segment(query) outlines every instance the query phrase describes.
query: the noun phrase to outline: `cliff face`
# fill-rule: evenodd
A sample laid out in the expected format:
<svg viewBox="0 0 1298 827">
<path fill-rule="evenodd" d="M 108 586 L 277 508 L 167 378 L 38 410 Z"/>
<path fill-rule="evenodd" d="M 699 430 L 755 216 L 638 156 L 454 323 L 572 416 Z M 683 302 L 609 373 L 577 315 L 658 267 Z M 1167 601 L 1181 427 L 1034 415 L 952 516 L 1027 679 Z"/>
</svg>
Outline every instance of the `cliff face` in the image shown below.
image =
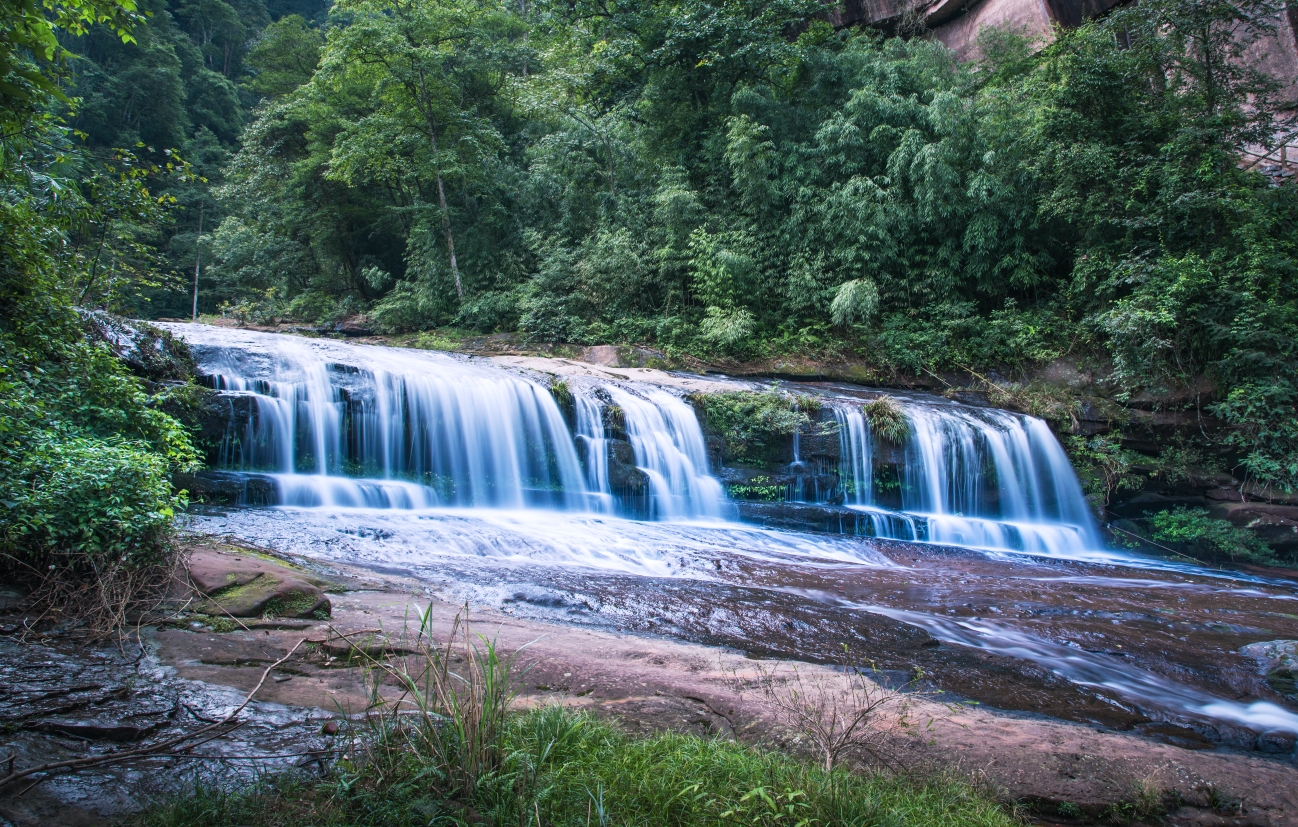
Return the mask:
<svg viewBox="0 0 1298 827">
<path fill-rule="evenodd" d="M 975 60 L 981 57 L 977 44 L 979 32 L 986 27 L 1007 28 L 1047 42 L 1055 26 L 1077 27 L 1087 20 L 1102 16 L 1120 4 L 1121 0 L 845 0 L 827 17 L 837 27 L 860 25 L 892 31 L 924 31 L 949 47 L 963 60 Z M 1286 84 L 1288 97 L 1298 99 L 1298 32 L 1298 7 L 1292 6 L 1277 16 L 1275 33 L 1252 45 L 1245 58 Z"/>
</svg>

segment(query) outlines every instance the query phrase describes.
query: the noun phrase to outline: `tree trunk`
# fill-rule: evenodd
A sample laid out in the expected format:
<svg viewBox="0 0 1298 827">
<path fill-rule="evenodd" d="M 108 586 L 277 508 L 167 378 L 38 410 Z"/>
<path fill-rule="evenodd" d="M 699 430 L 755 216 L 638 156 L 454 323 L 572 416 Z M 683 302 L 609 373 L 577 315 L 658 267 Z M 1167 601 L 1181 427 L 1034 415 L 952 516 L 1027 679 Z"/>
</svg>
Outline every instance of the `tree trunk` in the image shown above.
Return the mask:
<svg viewBox="0 0 1298 827">
<path fill-rule="evenodd" d="M 455 252 L 452 231 L 445 194 L 442 175 L 439 168 L 436 175 L 438 195 L 442 226 L 446 236 L 449 258 L 458 298 L 462 300 L 463 296 L 463 289 Z M 434 140 L 434 152 L 435 148 L 435 138 Z"/>
<path fill-rule="evenodd" d="M 463 300 L 463 288 L 454 247 L 453 236 L 444 189 L 443 177 L 440 168 L 440 164 L 435 161 L 436 179 L 442 227 L 445 232 L 450 262 L 455 284 L 458 299 Z M 425 83 L 421 73 L 420 80 L 420 95 L 423 100 L 428 131 L 432 149 L 435 157 L 438 150 L 437 133 L 434 120 L 429 108 Z"/>
<path fill-rule="evenodd" d="M 200 212 L 198 224 L 198 229 L 195 241 L 196 251 L 196 259 L 194 271 L 193 297 L 192 312 L 192 321 L 197 322 L 197 316 L 199 277 L 201 265 L 201 238 L 203 223 L 205 204 L 200 204 Z"/>
</svg>

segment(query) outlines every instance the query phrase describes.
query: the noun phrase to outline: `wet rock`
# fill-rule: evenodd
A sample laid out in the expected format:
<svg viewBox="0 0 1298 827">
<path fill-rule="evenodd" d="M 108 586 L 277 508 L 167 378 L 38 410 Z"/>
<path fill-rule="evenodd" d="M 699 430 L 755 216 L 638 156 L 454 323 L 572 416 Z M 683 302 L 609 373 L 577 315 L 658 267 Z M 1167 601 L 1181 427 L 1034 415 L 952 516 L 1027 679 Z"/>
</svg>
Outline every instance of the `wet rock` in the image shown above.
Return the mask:
<svg viewBox="0 0 1298 827">
<path fill-rule="evenodd" d="M 210 600 L 202 607 L 211 615 L 227 614 L 234 617 L 255 617 L 322 618 L 330 615 L 331 606 L 321 587 L 324 582 L 298 571 L 247 555 L 233 555 L 200 549 L 192 555 L 188 568 L 190 577 L 198 591 Z"/>
<path fill-rule="evenodd" d="M 85 740 L 103 740 L 119 742 L 134 742 L 142 740 L 163 726 L 164 721 L 155 721 L 145 724 L 133 724 L 109 721 L 91 720 L 45 720 L 29 724 L 26 728 L 36 731 L 68 736 Z"/>
<path fill-rule="evenodd" d="M 1298 702 L 1298 640 L 1275 640 L 1253 643 L 1241 648 L 1240 652 L 1258 661 L 1265 675 L 1267 684 L 1275 691 L 1292 701 Z"/>
<path fill-rule="evenodd" d="M 156 382 L 188 380 L 196 371 L 193 357 L 185 343 L 167 331 L 141 321 L 128 319 L 99 310 L 81 312 L 88 336 L 108 344 L 117 356 L 135 373 L 142 378 Z"/>
<path fill-rule="evenodd" d="M 636 466 L 634 451 L 630 443 L 622 440 L 608 440 L 608 474 L 611 488 L 619 497 L 643 497 L 648 491 L 648 476 Z"/>
<path fill-rule="evenodd" d="M 1257 748 L 1260 752 L 1272 754 L 1287 755 L 1294 754 L 1296 745 L 1298 741 L 1292 733 L 1277 730 L 1265 731 L 1257 737 Z"/>
<path fill-rule="evenodd" d="M 362 316 L 353 316 L 344 319 L 330 326 L 321 328 L 321 332 L 352 338 L 375 336 L 375 331 L 368 323 L 368 319 Z"/>
<path fill-rule="evenodd" d="M 767 528 L 797 531 L 810 531 L 853 535 L 866 533 L 869 519 L 857 511 L 844 507 L 799 503 L 769 502 L 737 502 L 739 517 L 746 522 L 755 523 Z"/>
<path fill-rule="evenodd" d="M 1255 502 L 1214 502 L 1210 509 L 1212 515 L 1228 520 L 1234 525 L 1250 529 L 1272 548 L 1281 551 L 1298 548 L 1298 505 Z"/>
<path fill-rule="evenodd" d="M 278 503 L 278 488 L 272 478 L 259 475 L 233 472 L 203 471 L 195 474 L 173 474 L 172 481 L 177 488 L 187 490 L 192 501 L 229 505 L 274 505 Z"/>
</svg>

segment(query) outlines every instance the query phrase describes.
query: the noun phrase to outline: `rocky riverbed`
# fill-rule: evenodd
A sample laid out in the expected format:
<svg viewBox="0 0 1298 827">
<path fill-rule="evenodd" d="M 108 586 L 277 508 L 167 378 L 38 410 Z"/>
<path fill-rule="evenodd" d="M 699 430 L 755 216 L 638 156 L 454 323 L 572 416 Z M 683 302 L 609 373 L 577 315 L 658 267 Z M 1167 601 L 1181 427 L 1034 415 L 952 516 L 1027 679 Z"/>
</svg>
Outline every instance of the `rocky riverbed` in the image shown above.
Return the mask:
<svg viewBox="0 0 1298 827">
<path fill-rule="evenodd" d="M 894 754 L 918 772 L 947 767 L 977 774 L 1009 800 L 1026 802 L 1039 817 L 1057 822 L 1061 804 L 1096 817 L 1152 785 L 1174 803 L 1172 822 L 1186 824 L 1297 824 L 1298 775 L 1292 735 L 1190 708 L 1207 697 L 1246 711 L 1261 702 L 1292 710 L 1289 640 L 1298 638 L 1293 582 L 1247 582 L 1180 570 L 1136 570 L 1112 564 L 1017 560 L 933 546 L 842 539 L 842 560 L 808 560 L 737 533 L 705 549 L 706 529 L 619 573 L 532 563 L 520 542 L 496 556 L 449 553 L 404 559 L 398 514 L 337 517 L 327 531 L 289 510 L 240 510 L 201 517 L 194 526 L 224 531 L 195 541 L 193 560 L 202 571 L 263 574 L 275 564 L 246 546 L 251 536 L 289 556 L 288 580 L 324 585 L 333 617 L 299 619 L 232 618 L 219 611 L 141 630 L 142 648 L 88 648 L 57 639 L 18 644 L 12 620 L 3 656 L 7 744 L 17 766 L 144 744 L 220 717 L 248 693 L 271 665 L 301 640 L 315 641 L 271 672 L 236 733 L 195 750 L 207 759 L 162 759 L 52 778 L 26 793 L 5 789 L 0 812 L 14 824 L 100 824 L 201 773 L 220 783 L 251 776 L 255 768 L 289 769 L 330 747 L 320 723 L 363 710 L 367 698 L 361 672 L 335 651 L 338 632 L 398 635 L 423 611 L 437 634 L 467 601 L 474 626 L 512 649 L 527 644 L 523 703 L 572 703 L 615 716 L 633 730 L 669 728 L 757 739 L 781 739 L 750 680 L 756 667 L 799 661 L 803 670 L 833 670 L 833 664 L 870 662 L 882 683 L 904 684 L 922 672 L 915 717 L 934 721 L 921 737 L 897 740 Z"/>
</svg>

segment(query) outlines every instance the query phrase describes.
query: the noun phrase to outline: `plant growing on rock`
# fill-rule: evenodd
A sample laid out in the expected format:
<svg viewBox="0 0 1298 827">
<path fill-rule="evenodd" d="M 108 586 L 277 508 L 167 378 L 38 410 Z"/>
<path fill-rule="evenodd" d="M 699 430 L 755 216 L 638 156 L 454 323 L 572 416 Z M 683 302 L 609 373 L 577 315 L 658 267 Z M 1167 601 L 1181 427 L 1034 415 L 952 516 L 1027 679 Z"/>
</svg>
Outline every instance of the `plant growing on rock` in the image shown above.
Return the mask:
<svg viewBox="0 0 1298 827">
<path fill-rule="evenodd" d="M 694 393 L 687 397 L 699 412 L 703 425 L 723 441 L 723 459 L 761 465 L 774 461 L 776 452 L 784 440 L 811 423 L 810 415 L 799 408 L 797 399 L 770 388 L 766 391 L 736 391 L 717 393 Z"/>
<path fill-rule="evenodd" d="M 1158 512 L 1150 517 L 1150 538 L 1158 542 L 1170 544 L 1197 558 L 1226 559 L 1231 561 L 1274 565 L 1278 562 L 1272 550 L 1258 537 L 1245 529 L 1239 528 L 1225 520 L 1214 518 L 1205 509 L 1193 509 L 1179 506 L 1173 510 Z"/>
<path fill-rule="evenodd" d="M 886 395 L 866 403 L 862 408 L 863 413 L 869 423 L 871 432 L 892 442 L 899 444 L 905 440 L 910 430 L 909 422 L 896 400 Z"/>
<path fill-rule="evenodd" d="M 1135 452 L 1122 447 L 1122 434 L 1116 430 L 1107 434 L 1088 436 L 1071 436 L 1064 443 L 1084 490 L 1095 507 L 1101 511 L 1106 510 L 1114 494 L 1120 490 L 1134 490 L 1143 486 L 1145 479 L 1135 468 L 1143 458 Z"/>
</svg>

